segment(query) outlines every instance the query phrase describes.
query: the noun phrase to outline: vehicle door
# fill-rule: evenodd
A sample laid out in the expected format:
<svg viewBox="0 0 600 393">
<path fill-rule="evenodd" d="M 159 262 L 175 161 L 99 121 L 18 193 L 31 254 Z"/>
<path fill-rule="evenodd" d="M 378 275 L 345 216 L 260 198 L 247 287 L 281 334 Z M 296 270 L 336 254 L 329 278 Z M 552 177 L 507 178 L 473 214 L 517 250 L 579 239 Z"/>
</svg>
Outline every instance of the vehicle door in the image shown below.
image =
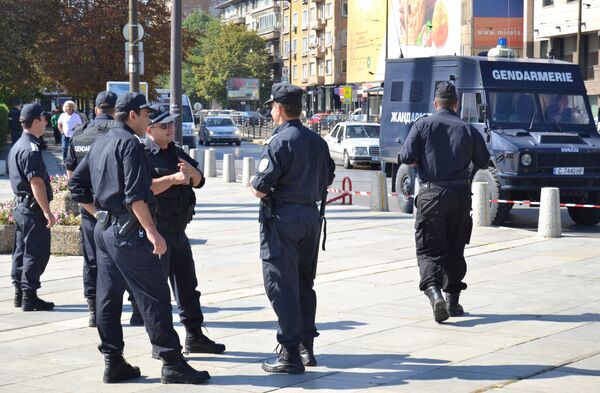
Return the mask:
<svg viewBox="0 0 600 393">
<path fill-rule="evenodd" d="M 334 160 L 340 160 L 342 157 L 342 150 L 343 152 L 342 143 L 343 127 L 340 125 L 336 125 L 330 134 L 331 135 L 330 154 Z"/>
</svg>

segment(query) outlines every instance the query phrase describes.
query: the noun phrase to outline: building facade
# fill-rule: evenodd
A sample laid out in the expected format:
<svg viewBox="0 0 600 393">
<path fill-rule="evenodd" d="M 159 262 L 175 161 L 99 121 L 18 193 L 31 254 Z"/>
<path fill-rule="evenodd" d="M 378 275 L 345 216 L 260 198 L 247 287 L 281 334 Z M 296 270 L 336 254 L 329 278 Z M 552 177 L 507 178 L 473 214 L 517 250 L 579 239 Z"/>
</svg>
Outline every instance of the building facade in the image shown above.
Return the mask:
<svg viewBox="0 0 600 393">
<path fill-rule="evenodd" d="M 199 10 L 205 13 L 210 15 L 217 16 L 218 12 L 216 8 L 217 3 L 221 1 L 218 0 L 182 0 L 182 13 L 184 18 L 192 12 L 196 10 Z"/>
</svg>

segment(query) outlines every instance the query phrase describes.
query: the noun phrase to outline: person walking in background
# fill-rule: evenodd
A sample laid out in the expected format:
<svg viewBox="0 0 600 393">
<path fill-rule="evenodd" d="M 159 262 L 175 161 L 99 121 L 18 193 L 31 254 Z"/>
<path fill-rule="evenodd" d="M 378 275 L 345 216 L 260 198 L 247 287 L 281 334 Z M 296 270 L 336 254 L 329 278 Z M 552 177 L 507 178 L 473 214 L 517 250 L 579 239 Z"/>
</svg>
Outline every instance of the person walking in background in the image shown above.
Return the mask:
<svg viewBox="0 0 600 393">
<path fill-rule="evenodd" d="M 22 105 L 20 99 L 13 99 L 13 105 L 9 112 L 8 117 L 11 139 L 11 144 L 14 146 L 16 142 L 21 136 L 23 129 L 20 120 L 20 114 Z"/>
<path fill-rule="evenodd" d="M 63 105 L 63 113 L 59 117 L 57 122 L 58 128 L 62 134 L 62 153 L 63 161 L 67 160 L 66 159 L 70 140 L 73 134 L 74 128 L 83 123 L 80 117 L 76 111 L 76 105 L 72 100 L 67 100 Z"/>
<path fill-rule="evenodd" d="M 59 108 L 57 107 L 51 112 L 53 113 L 50 120 L 51 125 L 53 129 L 53 133 L 55 142 L 56 145 L 61 144 L 61 142 L 62 138 L 61 133 L 58 127 L 58 120 L 61 113 Z"/>
</svg>

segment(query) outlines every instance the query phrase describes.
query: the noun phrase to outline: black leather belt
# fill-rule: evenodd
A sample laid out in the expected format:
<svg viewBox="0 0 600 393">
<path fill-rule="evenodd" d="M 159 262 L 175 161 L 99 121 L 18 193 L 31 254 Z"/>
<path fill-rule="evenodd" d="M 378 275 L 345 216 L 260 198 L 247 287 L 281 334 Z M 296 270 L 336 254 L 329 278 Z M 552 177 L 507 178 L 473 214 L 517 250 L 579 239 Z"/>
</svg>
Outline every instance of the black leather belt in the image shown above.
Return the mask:
<svg viewBox="0 0 600 393">
<path fill-rule="evenodd" d="M 441 181 L 424 182 L 421 186 L 424 187 L 451 187 L 456 186 L 454 187 L 463 186 L 468 186 L 470 181 L 466 180 L 443 180 Z"/>
</svg>

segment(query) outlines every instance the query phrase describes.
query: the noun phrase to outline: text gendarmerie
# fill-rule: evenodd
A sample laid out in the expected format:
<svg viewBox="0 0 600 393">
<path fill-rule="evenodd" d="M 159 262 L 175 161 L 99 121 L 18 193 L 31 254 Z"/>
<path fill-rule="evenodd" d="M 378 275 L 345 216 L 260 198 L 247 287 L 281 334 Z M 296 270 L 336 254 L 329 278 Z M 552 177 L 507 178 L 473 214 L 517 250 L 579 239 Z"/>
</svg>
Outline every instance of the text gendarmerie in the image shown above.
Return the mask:
<svg viewBox="0 0 600 393">
<path fill-rule="evenodd" d="M 521 81 L 537 81 L 560 82 L 573 82 L 573 77 L 571 72 L 540 71 L 529 71 L 507 70 L 502 70 L 494 69 L 492 72 L 492 77 L 496 80 Z"/>
</svg>

